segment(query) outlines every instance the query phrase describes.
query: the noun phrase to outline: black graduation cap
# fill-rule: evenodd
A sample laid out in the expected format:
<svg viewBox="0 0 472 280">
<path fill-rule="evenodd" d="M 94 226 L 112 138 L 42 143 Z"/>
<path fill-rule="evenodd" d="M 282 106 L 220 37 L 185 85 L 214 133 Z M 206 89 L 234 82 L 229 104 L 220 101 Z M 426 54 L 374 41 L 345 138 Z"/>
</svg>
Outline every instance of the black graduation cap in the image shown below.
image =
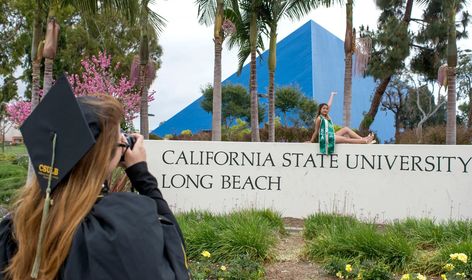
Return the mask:
<svg viewBox="0 0 472 280">
<path fill-rule="evenodd" d="M 48 186 L 49 177 L 51 172 L 50 192 L 67 176 L 70 171 L 76 164 L 89 150 L 94 144 L 100 132 L 99 127 L 99 120 L 87 104 L 82 103 L 81 99 L 97 97 L 75 97 L 66 76 L 62 76 L 56 82 L 50 90 L 20 128 L 22 134 L 42 191 L 45 193 Z"/>
</svg>

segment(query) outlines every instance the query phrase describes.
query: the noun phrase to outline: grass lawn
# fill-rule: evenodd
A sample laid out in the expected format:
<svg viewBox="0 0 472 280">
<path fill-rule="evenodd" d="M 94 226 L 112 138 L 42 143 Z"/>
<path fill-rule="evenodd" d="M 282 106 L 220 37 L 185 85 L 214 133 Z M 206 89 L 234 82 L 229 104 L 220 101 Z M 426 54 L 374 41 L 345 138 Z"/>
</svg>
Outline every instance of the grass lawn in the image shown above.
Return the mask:
<svg viewBox="0 0 472 280">
<path fill-rule="evenodd" d="M 7 206 L 12 202 L 13 197 L 16 193 L 17 189 L 24 185 L 26 180 L 27 168 L 28 160 L 26 147 L 23 145 L 17 145 L 13 146 L 5 146 L 5 153 L 0 153 L 0 206 Z"/>
<path fill-rule="evenodd" d="M 9 145 L 5 145 L 5 150 L 4 154 L 24 155 L 27 155 L 27 150 L 25 145 L 12 145 L 14 146 Z M 0 144 L 0 154 L 2 153 L 1 146 Z"/>
</svg>

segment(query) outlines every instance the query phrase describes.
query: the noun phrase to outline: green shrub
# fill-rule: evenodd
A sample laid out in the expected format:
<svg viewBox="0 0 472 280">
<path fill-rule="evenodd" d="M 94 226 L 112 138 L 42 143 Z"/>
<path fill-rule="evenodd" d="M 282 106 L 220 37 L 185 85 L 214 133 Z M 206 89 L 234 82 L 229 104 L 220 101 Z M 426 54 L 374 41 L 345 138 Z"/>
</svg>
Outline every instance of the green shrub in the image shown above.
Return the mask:
<svg viewBox="0 0 472 280">
<path fill-rule="evenodd" d="M 250 131 L 249 125 L 248 123 L 240 119 L 236 119 L 236 124 L 230 127 L 223 126 L 222 129 L 222 140 L 227 141 L 244 141 L 249 138 L 250 140 L 251 129 Z"/>
<path fill-rule="evenodd" d="M 311 240 L 324 233 L 333 234 L 336 232 L 344 232 L 352 226 L 359 224 L 359 223 L 354 217 L 350 216 L 345 216 L 337 214 L 322 213 L 318 213 L 313 215 L 308 216 L 305 221 L 304 230 L 304 235 L 305 239 Z"/>
<path fill-rule="evenodd" d="M 181 131 L 180 135 L 185 136 L 190 136 L 192 135 L 192 131 L 189 129 Z"/>
<path fill-rule="evenodd" d="M 220 237 L 221 238 L 219 250 L 221 250 L 220 254 L 230 255 L 233 258 L 237 258 L 242 255 L 246 255 L 255 260 L 265 261 L 272 258 L 270 250 L 276 243 L 276 236 L 275 232 L 277 229 L 272 228 L 269 222 L 258 215 L 248 215 L 244 213 L 235 213 L 230 216 L 226 223 L 226 228 L 222 229 Z"/>
<path fill-rule="evenodd" d="M 187 213 L 178 214 L 177 218 L 185 238 L 187 252 L 195 279 L 216 279 L 224 274 L 224 279 L 261 279 L 263 272 L 263 262 L 272 259 L 273 248 L 277 240 L 278 234 L 282 232 L 283 224 L 279 214 L 269 210 L 245 210 L 225 215 L 214 215 L 205 211 L 191 211 Z M 208 251 L 212 256 L 207 259 L 202 259 L 202 251 Z M 228 268 L 225 273 L 217 269 L 223 265 Z"/>
<path fill-rule="evenodd" d="M 446 134 L 446 127 L 443 125 L 437 125 L 439 126 L 423 127 L 423 144 L 445 144 Z M 416 129 L 408 129 L 401 133 L 400 133 L 395 142 L 395 143 L 400 144 L 417 144 L 418 140 L 416 134 Z M 456 140 L 457 144 L 472 144 L 472 128 L 468 128 L 459 126 L 458 125 L 456 133 Z"/>
<path fill-rule="evenodd" d="M 410 218 L 400 222 L 395 222 L 387 227 L 388 230 L 398 235 L 403 235 L 411 241 L 414 242 L 419 249 L 436 249 L 446 243 L 460 242 L 467 240 L 472 240 L 472 221 L 449 221 L 445 223 L 436 223 L 430 219 L 414 219 Z"/>
<path fill-rule="evenodd" d="M 379 233 L 375 225 L 358 223 L 340 231 L 327 231 L 315 238 L 309 243 L 307 251 L 308 255 L 311 259 L 323 261 L 332 256 L 348 259 L 355 259 L 360 261 L 375 260 L 380 260 L 396 271 L 401 271 L 412 259 L 415 248 L 405 237 L 389 233 Z"/>
<path fill-rule="evenodd" d="M 389 280 L 394 279 L 394 275 L 391 272 L 391 271 L 390 267 L 385 264 L 381 262 L 375 261 L 366 261 L 368 262 L 364 262 L 361 266 L 360 272 L 363 280 Z"/>
</svg>

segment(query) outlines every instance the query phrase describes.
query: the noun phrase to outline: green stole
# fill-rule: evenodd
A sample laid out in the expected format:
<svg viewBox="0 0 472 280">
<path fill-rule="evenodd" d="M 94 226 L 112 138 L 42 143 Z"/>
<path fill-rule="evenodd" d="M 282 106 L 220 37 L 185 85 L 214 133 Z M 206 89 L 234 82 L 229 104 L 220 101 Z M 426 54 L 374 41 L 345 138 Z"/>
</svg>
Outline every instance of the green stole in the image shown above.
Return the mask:
<svg viewBox="0 0 472 280">
<path fill-rule="evenodd" d="M 321 121 L 320 126 L 319 135 L 320 153 L 323 154 L 329 155 L 334 153 L 335 138 L 335 134 L 334 127 L 332 121 L 324 118 L 325 117 L 320 116 Z"/>
</svg>

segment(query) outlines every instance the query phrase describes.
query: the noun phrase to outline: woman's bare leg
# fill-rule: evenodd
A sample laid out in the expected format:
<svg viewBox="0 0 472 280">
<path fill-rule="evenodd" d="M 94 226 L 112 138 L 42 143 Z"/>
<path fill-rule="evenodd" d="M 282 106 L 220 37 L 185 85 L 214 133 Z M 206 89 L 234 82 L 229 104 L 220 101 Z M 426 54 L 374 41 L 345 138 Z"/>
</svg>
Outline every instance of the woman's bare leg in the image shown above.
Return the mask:
<svg viewBox="0 0 472 280">
<path fill-rule="evenodd" d="M 341 136 L 343 136 L 347 135 L 351 138 L 356 139 L 362 139 L 364 138 L 360 136 L 351 129 L 348 127 L 343 127 L 343 128 L 339 130 L 334 134 Z"/>
<path fill-rule="evenodd" d="M 367 144 L 372 142 L 373 140 L 373 136 L 371 135 L 366 136 L 368 137 L 362 138 L 357 138 L 355 139 L 339 135 L 335 135 L 335 139 L 336 143 L 341 143 L 360 144 Z"/>
</svg>

